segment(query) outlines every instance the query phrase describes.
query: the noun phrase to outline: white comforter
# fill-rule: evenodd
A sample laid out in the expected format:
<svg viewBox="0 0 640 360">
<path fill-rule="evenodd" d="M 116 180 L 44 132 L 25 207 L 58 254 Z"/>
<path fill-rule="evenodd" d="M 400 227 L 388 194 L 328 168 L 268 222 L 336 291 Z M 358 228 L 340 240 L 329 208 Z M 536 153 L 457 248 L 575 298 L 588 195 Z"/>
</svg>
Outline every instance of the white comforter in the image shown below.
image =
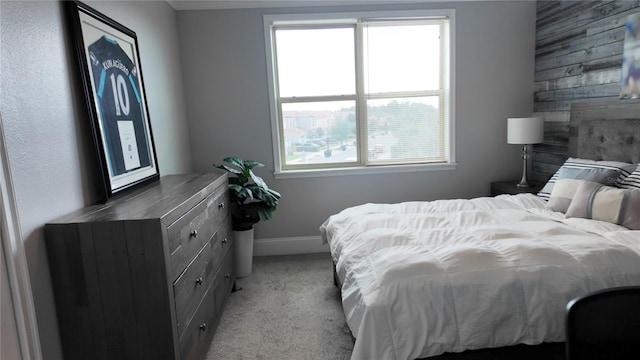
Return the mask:
<svg viewBox="0 0 640 360">
<path fill-rule="evenodd" d="M 480 348 L 563 341 L 565 305 L 574 297 L 604 288 L 627 285 L 640 285 L 640 231 L 631 231 L 619 226 L 593 220 L 571 219 L 544 209 L 545 201 L 533 194 L 466 200 L 446 200 L 392 204 L 368 204 L 349 208 L 329 218 L 320 228 L 323 240 L 329 243 L 342 289 L 342 302 L 348 325 L 356 339 L 352 359 L 411 359 Z"/>
</svg>

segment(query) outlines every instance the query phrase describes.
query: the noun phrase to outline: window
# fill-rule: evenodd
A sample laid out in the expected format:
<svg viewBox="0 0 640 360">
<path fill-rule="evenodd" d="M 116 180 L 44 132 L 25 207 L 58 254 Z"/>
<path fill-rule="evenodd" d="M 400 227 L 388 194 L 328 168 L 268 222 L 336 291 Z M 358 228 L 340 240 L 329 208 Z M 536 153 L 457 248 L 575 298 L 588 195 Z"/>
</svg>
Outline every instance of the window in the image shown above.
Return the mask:
<svg viewBox="0 0 640 360">
<path fill-rule="evenodd" d="M 453 164 L 452 137 L 451 41 L 450 28 L 453 18 L 453 10 L 446 11 L 346 14 L 265 16 L 265 29 L 267 44 L 276 172 L 364 168 L 414 164 Z"/>
</svg>

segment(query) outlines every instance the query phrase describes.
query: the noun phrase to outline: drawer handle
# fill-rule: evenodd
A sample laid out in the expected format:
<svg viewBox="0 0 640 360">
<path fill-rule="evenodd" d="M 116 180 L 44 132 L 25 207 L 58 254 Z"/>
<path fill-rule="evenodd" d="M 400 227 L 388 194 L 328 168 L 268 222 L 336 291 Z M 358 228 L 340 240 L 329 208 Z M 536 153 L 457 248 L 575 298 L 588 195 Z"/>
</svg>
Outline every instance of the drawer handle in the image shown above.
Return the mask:
<svg viewBox="0 0 640 360">
<path fill-rule="evenodd" d="M 201 277 L 196 279 L 196 284 L 198 285 L 202 285 L 203 283 L 203 278 Z"/>
<path fill-rule="evenodd" d="M 201 331 L 205 331 L 207 327 L 206 323 L 204 323 L 200 325 L 199 328 Z"/>
<path fill-rule="evenodd" d="M 198 235 L 198 234 L 197 230 L 192 230 L 190 233 L 190 237 L 192 237 L 196 238 Z"/>
<path fill-rule="evenodd" d="M 230 279 L 231 275 L 230 277 L 230 273 L 226 273 L 224 276 L 225 279 Z"/>
<path fill-rule="evenodd" d="M 223 209 L 225 206 L 224 202 L 220 202 L 222 203 L 218 204 L 218 209 Z"/>
</svg>

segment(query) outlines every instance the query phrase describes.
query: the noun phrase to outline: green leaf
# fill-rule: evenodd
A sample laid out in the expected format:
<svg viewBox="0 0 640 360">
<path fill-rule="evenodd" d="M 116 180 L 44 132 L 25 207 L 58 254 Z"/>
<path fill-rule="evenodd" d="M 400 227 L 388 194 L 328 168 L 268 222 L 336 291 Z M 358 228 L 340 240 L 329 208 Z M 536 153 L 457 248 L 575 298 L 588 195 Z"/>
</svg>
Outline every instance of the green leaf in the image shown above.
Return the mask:
<svg viewBox="0 0 640 360">
<path fill-rule="evenodd" d="M 244 185 L 245 184 L 250 180 L 242 174 L 239 174 L 235 177 L 231 177 L 228 179 L 230 184 Z"/>
<path fill-rule="evenodd" d="M 258 208 L 257 211 L 259 217 L 261 221 L 265 221 L 271 219 L 272 214 L 272 210 L 269 208 Z"/>
<path fill-rule="evenodd" d="M 227 157 L 222 160 L 236 166 L 242 171 L 244 170 L 244 160 L 238 157 Z"/>
<path fill-rule="evenodd" d="M 254 197 L 253 193 L 250 188 L 235 184 L 229 184 L 229 189 L 240 199 L 253 199 Z"/>
<path fill-rule="evenodd" d="M 268 187 L 267 185 L 262 178 L 256 175 L 251 171 L 250 172 L 251 177 L 255 184 L 256 184 L 262 188 L 264 189 L 268 189 Z"/>
<path fill-rule="evenodd" d="M 268 189 L 269 193 L 276 198 L 279 199 L 281 198 L 281 194 L 278 192 L 272 189 Z"/>
<path fill-rule="evenodd" d="M 251 160 L 244 160 L 243 166 L 245 169 L 249 169 L 249 170 L 255 167 L 264 167 L 265 165 L 259 162 Z"/>
<path fill-rule="evenodd" d="M 215 167 L 219 169 L 221 169 L 234 174 L 241 174 L 241 172 L 239 170 L 229 167 L 225 165 L 216 165 L 214 164 Z"/>
</svg>

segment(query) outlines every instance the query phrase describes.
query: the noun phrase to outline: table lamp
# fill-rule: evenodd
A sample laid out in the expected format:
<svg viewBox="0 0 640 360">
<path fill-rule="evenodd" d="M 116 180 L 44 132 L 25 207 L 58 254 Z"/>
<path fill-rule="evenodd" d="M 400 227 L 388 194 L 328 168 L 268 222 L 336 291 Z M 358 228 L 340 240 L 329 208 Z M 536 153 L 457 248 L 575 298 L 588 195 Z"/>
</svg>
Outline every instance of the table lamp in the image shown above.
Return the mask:
<svg viewBox="0 0 640 360">
<path fill-rule="evenodd" d="M 508 144 L 516 144 L 523 145 L 522 155 L 523 163 L 523 167 L 522 178 L 516 187 L 529 187 L 530 185 L 527 179 L 527 162 L 529 155 L 529 145 L 543 142 L 544 134 L 544 122 L 542 118 L 531 117 L 529 118 L 508 118 L 507 141 Z"/>
</svg>

